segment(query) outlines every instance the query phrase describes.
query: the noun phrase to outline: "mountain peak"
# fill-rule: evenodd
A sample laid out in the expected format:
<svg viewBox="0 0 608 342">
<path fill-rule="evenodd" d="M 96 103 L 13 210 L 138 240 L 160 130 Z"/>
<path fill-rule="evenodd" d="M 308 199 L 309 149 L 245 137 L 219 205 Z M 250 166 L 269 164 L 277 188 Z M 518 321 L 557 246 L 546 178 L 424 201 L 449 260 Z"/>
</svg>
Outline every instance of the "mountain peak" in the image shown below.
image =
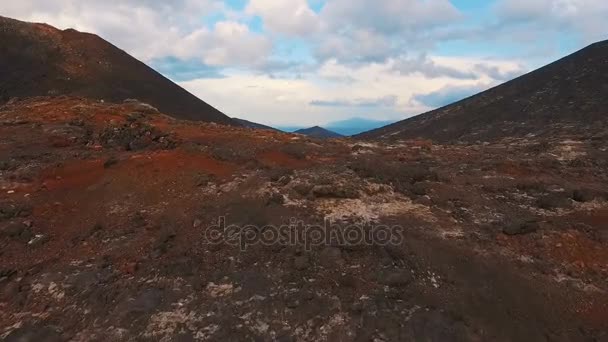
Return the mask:
<svg viewBox="0 0 608 342">
<path fill-rule="evenodd" d="M 360 134 L 358 138 L 391 140 L 400 139 L 425 138 L 441 142 L 459 141 L 491 141 L 507 137 L 522 137 L 530 134 L 537 135 L 550 135 L 561 132 L 572 134 L 592 134 L 592 131 L 604 129 L 608 102 L 608 41 L 601 41 L 530 73 L 465 99 L 435 110 L 377 129 Z"/>
<path fill-rule="evenodd" d="M 344 136 L 319 126 L 314 126 L 312 127 L 298 130 L 293 133 L 301 134 L 317 138 L 323 138 L 321 139 L 332 138 L 339 138 Z"/>
<path fill-rule="evenodd" d="M 230 118 L 123 51 L 96 35 L 80 32 L 74 29 L 61 30 L 46 24 L 24 22 L 0 16 L 0 40 L 4 43 L 0 55 L 0 104 L 14 97 L 25 97 L 55 95 L 71 95 L 118 103 L 130 98 L 134 98 L 158 108 L 161 111 L 177 118 L 200 121 L 207 121 L 225 124 L 235 124 Z"/>
</svg>

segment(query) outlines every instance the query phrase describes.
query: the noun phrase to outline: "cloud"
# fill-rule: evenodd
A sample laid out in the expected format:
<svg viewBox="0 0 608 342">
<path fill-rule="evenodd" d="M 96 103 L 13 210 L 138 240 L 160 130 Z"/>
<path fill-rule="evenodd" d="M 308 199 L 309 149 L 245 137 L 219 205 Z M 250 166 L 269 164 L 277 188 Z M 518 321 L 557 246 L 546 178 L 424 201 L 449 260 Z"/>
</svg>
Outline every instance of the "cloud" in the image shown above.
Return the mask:
<svg viewBox="0 0 608 342">
<path fill-rule="evenodd" d="M 362 29 L 358 29 L 345 34 L 329 33 L 319 38 L 318 42 L 314 47 L 314 54 L 316 58 L 322 61 L 332 60 L 333 59 L 341 63 L 349 64 L 356 63 L 384 62 L 390 55 L 398 53 L 390 38 L 374 32 Z"/>
<path fill-rule="evenodd" d="M 154 69 L 167 76 L 174 81 L 185 81 L 203 78 L 221 78 L 226 77 L 219 68 L 207 65 L 197 60 L 180 60 L 174 57 L 168 57 L 166 58 L 152 60 L 150 64 Z"/>
<path fill-rule="evenodd" d="M 526 25 L 530 27 L 537 28 L 542 32 L 549 31 L 557 35 L 564 32 L 572 33 L 578 35 L 585 44 L 608 38 L 608 31 L 606 27 L 606 19 L 608 15 L 608 2 L 604 0 L 531 0 L 527 1 L 513 0 L 499 0 L 494 7 L 496 15 L 503 26 L 510 27 L 517 25 Z"/>
<path fill-rule="evenodd" d="M 251 66 L 262 62 L 271 53 L 272 45 L 270 38 L 251 32 L 248 26 L 231 20 L 220 20 L 210 27 L 205 22 L 205 18 L 221 15 L 228 11 L 222 1 L 212 0 L 178 0 L 169 2 L 146 0 L 108 0 L 104 1 L 46 0 L 28 0 L 16 2 L 3 2 L 0 6 L 0 11 L 5 15 L 28 21 L 47 22 L 62 29 L 69 28 L 95 33 L 108 40 L 136 57 L 146 61 L 168 57 L 174 57 L 185 60 L 198 59 L 209 65 Z"/>
<path fill-rule="evenodd" d="M 310 9 L 306 0 L 250 0 L 245 12 L 251 15 L 256 15 L 262 18 L 264 25 L 272 32 L 297 36 L 304 36 L 315 32 L 319 29 L 320 22 L 315 12 Z"/>
<path fill-rule="evenodd" d="M 526 72 L 526 68 L 521 65 L 514 69 L 508 70 L 501 70 L 499 66 L 493 65 L 489 65 L 485 63 L 479 63 L 474 65 L 474 70 L 479 73 L 488 75 L 490 77 L 495 80 L 502 81 L 507 81 L 515 78 L 522 75 Z"/>
<path fill-rule="evenodd" d="M 394 106 L 397 102 L 397 97 L 389 95 L 384 97 L 372 99 L 365 99 L 341 100 L 314 100 L 309 103 L 313 106 L 334 107 L 390 107 Z"/>
<path fill-rule="evenodd" d="M 322 64 L 315 72 L 304 73 L 300 78 L 274 78 L 266 74 L 253 74 L 241 71 L 225 73 L 226 77 L 218 79 L 202 79 L 179 83 L 184 87 L 214 105 L 229 115 L 277 126 L 304 126 L 323 125 L 329 122 L 347 119 L 355 116 L 378 120 L 400 120 L 429 110 L 435 103 L 413 100 L 414 95 L 431 93 L 448 85 L 456 87 L 469 87 L 479 84 L 491 84 L 497 82 L 487 75 L 478 74 L 477 79 L 462 79 L 445 77 L 429 78 L 420 73 L 413 73 L 404 75 L 394 71 L 390 62 L 355 65 L 345 65 L 333 60 Z M 426 56 L 436 64 L 469 72 L 475 64 L 483 63 L 497 67 L 502 73 L 515 69 L 519 63 L 507 61 L 433 56 Z M 349 82 L 337 81 L 333 78 L 344 74 L 350 78 Z"/>
<path fill-rule="evenodd" d="M 384 62 L 390 57 L 400 55 L 409 50 L 425 48 L 435 43 L 434 30 L 440 26 L 447 26 L 458 21 L 461 17 L 460 12 L 447 0 L 392 0 L 376 1 L 371 6 L 368 0 L 329 0 L 319 14 L 322 30 L 320 35 L 316 37 L 318 41 L 314 48 L 314 55 L 322 61 L 334 59 L 342 63 L 353 63 Z"/>
<path fill-rule="evenodd" d="M 399 35 L 407 32 L 422 31 L 440 25 L 445 25 L 461 17 L 459 11 L 447 0 L 428 0 L 424 1 L 414 0 L 389 0 L 377 1 L 371 4 L 366 0 L 333 0 L 327 2 L 320 15 L 324 25 L 334 31 L 348 31 L 354 28 L 362 29 L 367 31 L 389 35 Z"/>
<path fill-rule="evenodd" d="M 413 100 L 431 108 L 438 108 L 458 101 L 478 93 L 490 87 L 488 84 L 480 84 L 478 85 L 454 86 L 447 86 L 435 91 L 424 94 L 415 94 L 412 98 Z"/>
<path fill-rule="evenodd" d="M 432 60 L 428 59 L 426 55 L 422 54 L 416 58 L 410 59 L 403 57 L 395 60 L 393 64 L 393 69 L 404 75 L 415 73 L 420 73 L 425 76 L 430 78 L 447 77 L 461 79 L 476 79 L 477 75 L 471 71 L 465 71 L 455 68 L 438 64 Z"/>
<path fill-rule="evenodd" d="M 308 1 L 304 0 L 250 0 L 245 12 L 250 15 L 259 16 L 262 20 L 265 29 L 274 34 L 301 37 L 310 45 L 312 53 L 321 63 L 334 58 L 341 63 L 355 63 L 384 62 L 391 56 L 399 55 L 407 49 L 411 49 L 428 46 L 434 44 L 433 32 L 436 28 L 457 22 L 463 15 L 447 0 L 382 0 L 371 4 L 365 0 L 326 0 L 319 13 L 312 10 Z"/>
<path fill-rule="evenodd" d="M 203 28 L 196 30 L 174 44 L 172 51 L 175 55 L 181 58 L 186 59 L 199 57 L 208 65 L 224 66 L 229 65 L 253 65 L 262 64 L 270 54 L 272 46 L 272 42 L 266 37 L 258 34 L 252 33 L 246 25 L 240 23 L 229 21 L 220 21 L 215 24 L 213 30 Z"/>
</svg>

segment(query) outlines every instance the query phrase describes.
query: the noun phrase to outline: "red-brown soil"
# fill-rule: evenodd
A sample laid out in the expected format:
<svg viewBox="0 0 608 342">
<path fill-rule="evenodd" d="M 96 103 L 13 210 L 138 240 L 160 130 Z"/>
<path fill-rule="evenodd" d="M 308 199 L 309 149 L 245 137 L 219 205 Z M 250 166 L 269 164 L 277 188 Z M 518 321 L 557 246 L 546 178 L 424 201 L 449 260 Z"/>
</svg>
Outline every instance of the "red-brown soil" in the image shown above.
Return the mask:
<svg viewBox="0 0 608 342">
<path fill-rule="evenodd" d="M 364 143 L 353 140 L 319 140 L 277 132 L 178 120 L 160 113 L 140 112 L 130 104 L 112 104 L 76 97 L 42 97 L 12 102 L 0 108 L 0 336 L 8 341 L 209 340 L 354 341 L 435 341 L 606 340 L 608 336 L 608 155 L 603 142 L 568 135 L 539 138 L 507 139 L 488 144 L 443 144 L 420 139 L 394 143 Z M 230 244 L 208 244 L 205 235 L 222 215 L 230 224 L 281 225 L 293 218 L 315 225 L 330 217 L 340 227 L 356 221 L 401 226 L 404 240 L 396 245 L 316 246 L 308 251 L 301 245 L 251 245 L 244 251 Z"/>
</svg>

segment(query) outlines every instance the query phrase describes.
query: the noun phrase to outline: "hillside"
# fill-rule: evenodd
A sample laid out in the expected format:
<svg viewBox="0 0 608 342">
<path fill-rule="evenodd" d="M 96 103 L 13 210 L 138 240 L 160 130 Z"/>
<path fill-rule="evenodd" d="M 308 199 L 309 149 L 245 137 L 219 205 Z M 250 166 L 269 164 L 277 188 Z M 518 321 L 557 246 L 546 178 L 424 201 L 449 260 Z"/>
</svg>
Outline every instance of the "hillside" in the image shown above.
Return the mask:
<svg viewBox="0 0 608 342">
<path fill-rule="evenodd" d="M 311 137 L 324 139 L 331 138 L 338 138 L 343 137 L 343 136 L 339 134 L 321 127 L 319 126 L 315 126 L 309 128 L 297 130 L 292 133 L 295 133 L 309 136 Z"/>
<path fill-rule="evenodd" d="M 0 96 L 0 104 L 14 97 L 24 98 L 34 96 L 59 95 L 73 95 L 119 103 L 126 99 L 135 99 L 152 105 L 161 111 L 180 119 L 215 122 L 225 124 L 234 124 L 231 119 L 210 105 L 199 99 L 149 67 L 96 35 L 78 32 L 72 29 L 60 30 L 45 24 L 26 23 L 0 16 Z"/>
<path fill-rule="evenodd" d="M 231 119 L 235 121 L 238 123 L 243 127 L 258 129 L 281 131 L 277 129 L 269 126 L 268 126 L 254 122 L 234 117 Z"/>
<path fill-rule="evenodd" d="M 608 136 L 608 127 L 606 118 L 608 105 L 608 41 L 603 41 L 589 46 L 575 53 L 530 73 L 466 99 L 424 114 L 357 135 L 356 138 L 393 140 L 419 138 L 430 139 L 441 142 L 459 141 L 492 141 L 506 137 L 522 137 L 530 134 L 544 136 L 565 133 L 588 136 Z"/>
</svg>

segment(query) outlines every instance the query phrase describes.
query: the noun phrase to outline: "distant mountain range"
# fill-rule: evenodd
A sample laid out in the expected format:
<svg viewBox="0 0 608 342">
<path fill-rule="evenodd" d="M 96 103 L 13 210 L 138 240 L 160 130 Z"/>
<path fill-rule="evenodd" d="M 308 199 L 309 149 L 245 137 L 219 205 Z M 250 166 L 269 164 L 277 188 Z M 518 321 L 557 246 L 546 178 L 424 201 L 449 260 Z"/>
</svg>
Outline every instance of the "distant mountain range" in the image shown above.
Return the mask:
<svg viewBox="0 0 608 342">
<path fill-rule="evenodd" d="M 331 122 L 322 126 L 328 130 L 337 133 L 343 136 L 349 136 L 357 134 L 377 128 L 385 126 L 394 122 L 395 121 L 383 121 L 366 119 L 364 118 L 355 117 L 353 118 Z M 301 126 L 277 126 L 278 129 L 287 132 L 294 132 L 306 128 Z"/>
<path fill-rule="evenodd" d="M 25 97 L 55 95 L 69 95 L 120 103 L 126 99 L 135 99 L 150 104 L 166 114 L 182 119 L 214 122 L 223 124 L 238 125 L 227 116 L 182 88 L 130 55 L 94 34 L 84 33 L 71 29 L 61 30 L 46 24 L 28 23 L 0 16 L 0 86 L 0 105 L 15 97 Z"/>
<path fill-rule="evenodd" d="M 591 45 L 575 53 L 506 83 L 452 104 L 393 124 L 358 135 L 356 138 L 390 140 L 421 138 L 430 139 L 440 142 L 467 141 L 492 141 L 506 137 L 523 137 L 528 135 L 543 136 L 552 136 L 563 133 L 571 135 L 591 137 L 600 136 L 608 137 L 608 40 Z"/>
<path fill-rule="evenodd" d="M 339 138 L 344 136 L 342 135 L 337 133 L 318 126 L 314 126 L 309 128 L 297 130 L 294 133 L 306 135 L 312 137 L 324 139 L 331 138 Z"/>
</svg>

